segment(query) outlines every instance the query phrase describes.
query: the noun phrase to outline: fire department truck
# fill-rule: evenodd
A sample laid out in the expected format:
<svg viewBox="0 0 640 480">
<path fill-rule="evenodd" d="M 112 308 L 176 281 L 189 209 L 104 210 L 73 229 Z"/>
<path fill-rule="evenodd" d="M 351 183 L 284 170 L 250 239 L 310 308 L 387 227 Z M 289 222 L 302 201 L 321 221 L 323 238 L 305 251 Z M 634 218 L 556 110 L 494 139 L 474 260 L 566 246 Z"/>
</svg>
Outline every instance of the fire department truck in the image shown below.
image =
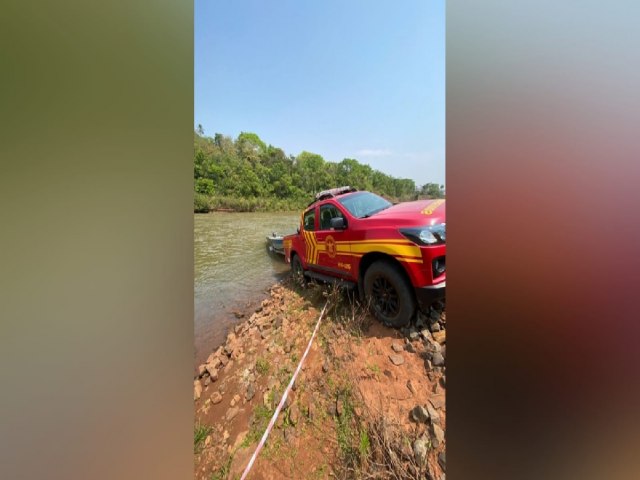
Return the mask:
<svg viewBox="0 0 640 480">
<path fill-rule="evenodd" d="M 357 288 L 361 299 L 369 304 L 374 315 L 386 325 L 397 327 L 409 324 L 418 308 L 426 313 L 435 301 L 445 299 L 446 273 L 445 269 L 446 237 L 445 199 L 423 200 L 394 204 L 375 194 L 346 186 L 320 192 L 303 212 L 297 233 L 284 237 L 283 243 L 286 262 L 290 263 L 294 278 L 300 283 L 310 278 Z"/>
</svg>

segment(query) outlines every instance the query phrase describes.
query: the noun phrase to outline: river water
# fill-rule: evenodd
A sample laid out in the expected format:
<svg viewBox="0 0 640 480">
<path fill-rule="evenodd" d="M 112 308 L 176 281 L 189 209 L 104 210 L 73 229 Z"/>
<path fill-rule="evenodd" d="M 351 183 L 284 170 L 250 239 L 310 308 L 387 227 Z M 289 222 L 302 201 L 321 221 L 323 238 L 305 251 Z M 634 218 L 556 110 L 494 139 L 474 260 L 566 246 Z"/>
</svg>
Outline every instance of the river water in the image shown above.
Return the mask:
<svg viewBox="0 0 640 480">
<path fill-rule="evenodd" d="M 295 232 L 299 222 L 299 213 L 217 213 L 197 214 L 194 219 L 194 257 L 195 269 L 194 292 L 194 311 L 195 365 L 202 363 L 210 353 L 223 343 L 229 329 L 239 322 L 234 312 L 243 311 L 256 306 L 266 297 L 266 293 L 271 285 L 288 274 L 289 268 L 280 255 L 269 255 L 266 249 L 266 236 L 274 232 L 286 234 Z"/>
</svg>

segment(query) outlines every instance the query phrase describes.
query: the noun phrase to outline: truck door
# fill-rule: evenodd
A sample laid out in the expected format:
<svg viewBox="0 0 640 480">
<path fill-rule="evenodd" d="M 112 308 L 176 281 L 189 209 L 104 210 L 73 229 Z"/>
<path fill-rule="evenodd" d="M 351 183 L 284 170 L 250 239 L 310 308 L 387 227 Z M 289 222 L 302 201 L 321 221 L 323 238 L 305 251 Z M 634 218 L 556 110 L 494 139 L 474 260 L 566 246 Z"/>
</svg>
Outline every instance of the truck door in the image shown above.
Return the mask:
<svg viewBox="0 0 640 480">
<path fill-rule="evenodd" d="M 302 218 L 302 228 L 300 234 L 300 240 L 302 244 L 302 252 L 299 253 L 303 256 L 303 262 L 308 268 L 313 267 L 315 263 L 314 258 L 316 249 L 314 247 L 316 244 L 316 212 L 317 208 L 315 206 L 304 212 Z"/>
<path fill-rule="evenodd" d="M 318 251 L 317 258 L 317 268 L 325 273 L 347 277 L 351 277 L 352 261 L 350 253 L 350 248 L 347 242 L 349 236 L 348 229 L 342 230 L 336 230 L 331 227 L 331 220 L 334 218 L 343 218 L 346 223 L 346 217 L 342 211 L 332 203 L 327 203 L 319 206 L 318 230 L 316 234 L 317 247 Z"/>
</svg>

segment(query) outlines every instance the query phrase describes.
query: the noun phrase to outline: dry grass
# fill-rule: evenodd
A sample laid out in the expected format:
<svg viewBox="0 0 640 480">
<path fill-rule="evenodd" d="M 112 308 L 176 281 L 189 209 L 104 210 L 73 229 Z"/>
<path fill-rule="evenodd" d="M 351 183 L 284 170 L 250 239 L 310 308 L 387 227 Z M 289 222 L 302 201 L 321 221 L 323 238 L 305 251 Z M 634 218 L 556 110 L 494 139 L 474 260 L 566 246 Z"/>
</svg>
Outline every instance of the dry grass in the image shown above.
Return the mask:
<svg viewBox="0 0 640 480">
<path fill-rule="evenodd" d="M 407 479 L 424 479 L 426 472 L 418 467 L 413 454 L 410 440 L 397 425 L 392 424 L 388 419 L 382 416 L 377 416 L 366 423 L 370 446 L 366 462 L 363 463 L 360 477 L 368 479 L 390 479 L 394 480 Z"/>
<path fill-rule="evenodd" d="M 369 328 L 372 322 L 372 318 L 369 313 L 367 306 L 360 302 L 356 291 L 342 289 L 335 285 L 327 287 L 323 292 L 323 296 L 328 300 L 329 309 L 328 314 L 330 314 L 338 324 L 342 325 L 345 330 L 355 337 L 361 337 Z"/>
</svg>

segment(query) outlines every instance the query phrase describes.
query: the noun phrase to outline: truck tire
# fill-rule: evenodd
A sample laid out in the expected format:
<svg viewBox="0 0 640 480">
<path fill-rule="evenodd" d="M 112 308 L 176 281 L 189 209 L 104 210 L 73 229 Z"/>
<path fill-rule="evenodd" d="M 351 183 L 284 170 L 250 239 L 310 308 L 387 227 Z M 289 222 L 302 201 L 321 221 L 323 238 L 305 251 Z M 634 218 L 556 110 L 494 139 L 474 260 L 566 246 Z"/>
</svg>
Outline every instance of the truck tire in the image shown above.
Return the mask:
<svg viewBox="0 0 640 480">
<path fill-rule="evenodd" d="M 302 287 L 306 287 L 306 280 L 304 275 L 304 271 L 301 260 L 297 254 L 294 254 L 291 259 L 291 272 L 292 278 L 295 284 Z"/>
<path fill-rule="evenodd" d="M 411 286 L 404 275 L 399 270 L 398 266 L 386 261 L 379 260 L 375 262 L 366 270 L 364 278 L 364 287 L 365 297 L 375 317 L 385 325 L 398 328 L 409 324 L 415 312 L 416 305 Z"/>
</svg>

